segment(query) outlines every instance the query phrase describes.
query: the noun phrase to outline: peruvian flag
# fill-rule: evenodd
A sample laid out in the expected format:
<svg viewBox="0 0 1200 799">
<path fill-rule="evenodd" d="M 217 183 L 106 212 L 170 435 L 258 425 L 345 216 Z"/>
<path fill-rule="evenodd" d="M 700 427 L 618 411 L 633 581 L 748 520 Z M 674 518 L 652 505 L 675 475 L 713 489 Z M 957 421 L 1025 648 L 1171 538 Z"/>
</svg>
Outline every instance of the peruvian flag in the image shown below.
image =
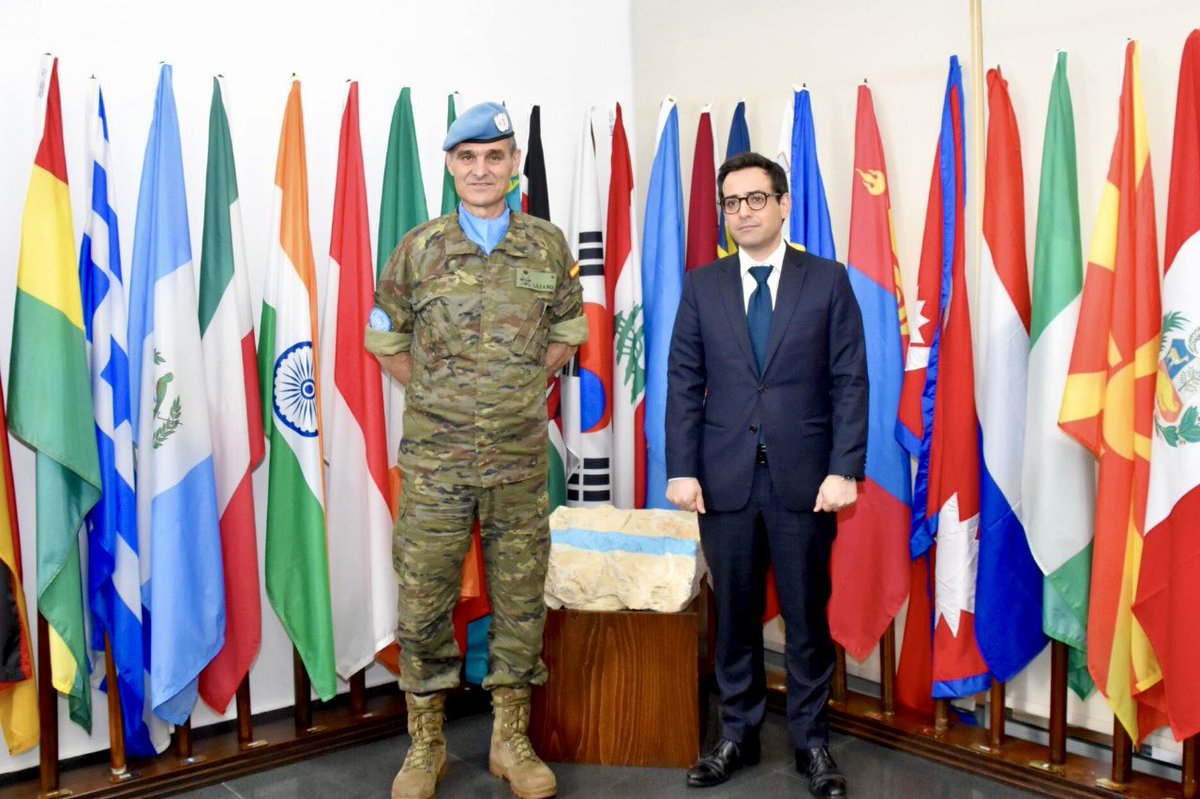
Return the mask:
<svg viewBox="0 0 1200 799">
<path fill-rule="evenodd" d="M 1166 228 L 1162 337 L 1158 360 L 1154 434 L 1152 440 L 1145 542 L 1133 611 L 1158 655 L 1163 676 L 1161 700 L 1176 738 L 1182 740 L 1200 733 L 1200 643 L 1192 615 L 1200 605 L 1200 525 L 1200 391 L 1200 156 L 1200 30 L 1194 30 L 1187 39 L 1181 62 Z"/>
<path fill-rule="evenodd" d="M 362 338 L 373 305 L 374 275 L 359 122 L 359 94 L 357 81 L 350 83 L 342 117 L 324 312 L 321 320 L 322 384 L 328 387 L 323 409 L 326 437 L 326 516 L 336 672 L 345 680 L 372 662 L 376 652 L 393 640 L 397 591 L 391 556 L 392 545 L 386 421 L 379 361 L 363 347 Z"/>
</svg>

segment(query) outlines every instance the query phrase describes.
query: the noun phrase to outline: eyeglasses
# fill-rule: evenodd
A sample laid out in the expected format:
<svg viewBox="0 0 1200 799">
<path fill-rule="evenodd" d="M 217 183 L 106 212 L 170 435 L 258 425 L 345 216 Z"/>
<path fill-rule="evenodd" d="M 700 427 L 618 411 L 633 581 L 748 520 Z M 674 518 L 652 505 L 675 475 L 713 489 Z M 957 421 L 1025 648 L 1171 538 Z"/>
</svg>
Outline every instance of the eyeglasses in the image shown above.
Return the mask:
<svg viewBox="0 0 1200 799">
<path fill-rule="evenodd" d="M 725 197 L 718 203 L 725 213 L 731 215 L 738 213 L 744 200 L 751 210 L 758 211 L 766 207 L 770 197 L 778 198 L 783 196 L 779 193 L 770 193 L 755 191 L 743 196 L 733 196 Z"/>
</svg>

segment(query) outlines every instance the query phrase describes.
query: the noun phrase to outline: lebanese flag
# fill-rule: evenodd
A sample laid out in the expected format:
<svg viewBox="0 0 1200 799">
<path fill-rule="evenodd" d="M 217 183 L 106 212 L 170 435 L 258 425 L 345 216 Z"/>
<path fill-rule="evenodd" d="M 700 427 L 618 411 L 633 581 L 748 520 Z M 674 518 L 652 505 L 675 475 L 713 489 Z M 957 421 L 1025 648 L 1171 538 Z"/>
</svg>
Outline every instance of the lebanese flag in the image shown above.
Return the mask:
<svg viewBox="0 0 1200 799">
<path fill-rule="evenodd" d="M 1152 646 L 1132 612 L 1140 567 L 1149 483 L 1151 441 L 1156 432 L 1155 400 L 1161 317 L 1153 188 L 1148 139 L 1139 75 L 1138 42 L 1127 43 L 1117 134 L 1088 261 L 1078 326 L 1059 419 L 1061 428 L 1091 451 L 1100 463 L 1087 637 L 1089 671 L 1123 726 L 1136 743 L 1167 720 L 1163 714 L 1134 696 L 1162 679 Z"/>
<path fill-rule="evenodd" d="M 833 639 L 860 661 L 865 660 L 908 596 L 910 579 L 909 539 L 911 506 L 911 458 L 894 437 L 908 340 L 907 325 L 899 267 L 891 231 L 891 212 L 885 158 L 874 111 L 871 91 L 865 84 L 858 87 L 849 249 L 847 272 L 863 317 L 870 391 L 867 470 L 854 507 L 840 513 L 831 559 L 832 592 L 827 611 Z M 871 591 L 862 590 L 863 584 L 873 586 Z"/>
<path fill-rule="evenodd" d="M 392 564 L 392 533 L 386 423 L 381 369 L 378 360 L 364 348 L 362 339 L 374 301 L 374 274 L 359 121 L 359 83 L 350 82 L 341 124 L 324 310 L 321 319 L 322 385 L 329 387 L 323 406 L 326 441 L 326 520 L 335 658 L 338 675 L 345 680 L 370 663 L 379 650 L 394 640 L 397 589 Z"/>
<path fill-rule="evenodd" d="M 1144 548 L 1133 613 L 1141 624 L 1160 661 L 1163 677 L 1161 697 L 1146 697 L 1164 705 L 1174 735 L 1180 741 L 1200 733 L 1200 640 L 1196 635 L 1193 614 L 1200 605 L 1200 525 L 1200 421 L 1200 396 L 1197 392 L 1200 316 L 1200 30 L 1193 30 L 1185 43 L 1180 72 L 1166 227 L 1165 266 L 1162 289 L 1164 303 L 1163 328 L 1158 362 L 1154 434 L 1152 441 Z"/>
<path fill-rule="evenodd" d="M 612 310 L 614 350 L 612 427 L 613 431 L 613 505 L 622 508 L 644 508 L 646 503 L 645 368 L 641 267 L 635 242 L 636 232 L 633 217 L 633 167 L 619 102 L 613 120 L 610 180 L 608 202 L 607 231 L 608 240 L 604 256 L 607 308 Z"/>
</svg>

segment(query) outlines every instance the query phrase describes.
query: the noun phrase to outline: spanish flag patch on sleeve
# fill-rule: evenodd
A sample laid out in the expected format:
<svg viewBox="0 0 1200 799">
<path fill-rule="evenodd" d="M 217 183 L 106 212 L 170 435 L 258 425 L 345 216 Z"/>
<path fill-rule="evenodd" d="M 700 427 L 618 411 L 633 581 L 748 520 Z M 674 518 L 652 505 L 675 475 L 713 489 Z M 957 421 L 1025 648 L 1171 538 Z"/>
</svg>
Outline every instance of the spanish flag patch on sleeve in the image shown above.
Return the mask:
<svg viewBox="0 0 1200 799">
<path fill-rule="evenodd" d="M 580 273 L 580 266 L 578 261 L 574 262 L 568 271 L 570 279 L 577 279 Z"/>
</svg>

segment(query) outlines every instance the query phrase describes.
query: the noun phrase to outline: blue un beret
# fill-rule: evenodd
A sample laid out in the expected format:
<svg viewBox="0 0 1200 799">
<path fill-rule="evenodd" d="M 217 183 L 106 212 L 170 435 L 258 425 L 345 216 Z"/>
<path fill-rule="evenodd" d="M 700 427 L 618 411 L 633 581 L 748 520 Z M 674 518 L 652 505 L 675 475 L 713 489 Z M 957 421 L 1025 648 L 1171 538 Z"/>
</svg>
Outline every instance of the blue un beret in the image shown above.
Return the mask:
<svg viewBox="0 0 1200 799">
<path fill-rule="evenodd" d="M 502 104 L 491 102 L 484 102 L 467 109 L 448 129 L 443 145 L 443 150 L 448 152 L 459 144 L 464 142 L 485 143 L 511 138 L 515 135 L 510 115 Z"/>
</svg>

